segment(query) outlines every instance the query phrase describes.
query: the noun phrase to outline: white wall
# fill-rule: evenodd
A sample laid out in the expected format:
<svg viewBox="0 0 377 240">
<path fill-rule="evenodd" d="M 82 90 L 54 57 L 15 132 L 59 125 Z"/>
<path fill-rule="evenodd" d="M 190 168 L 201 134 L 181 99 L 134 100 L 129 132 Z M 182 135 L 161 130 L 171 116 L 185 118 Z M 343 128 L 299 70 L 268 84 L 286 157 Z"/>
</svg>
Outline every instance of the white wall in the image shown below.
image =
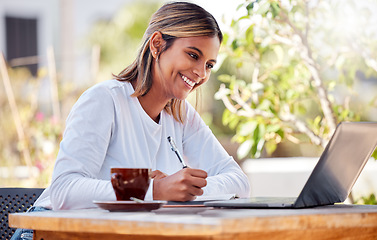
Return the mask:
<svg viewBox="0 0 377 240">
<path fill-rule="evenodd" d="M 0 50 L 6 54 L 5 21 L 6 16 L 26 18 L 30 17 L 38 19 L 38 31 L 37 35 L 38 43 L 38 54 L 40 58 L 39 66 L 46 66 L 46 54 L 48 46 L 53 46 L 55 51 L 56 62 L 58 69 L 64 75 L 64 79 L 72 80 L 77 79 L 83 80 L 88 72 L 90 67 L 90 50 L 86 49 L 82 43 L 84 38 L 88 34 L 93 23 L 100 19 L 110 19 L 120 7 L 133 0 L 111 0 L 103 1 L 81 0 L 0 0 Z"/>
<path fill-rule="evenodd" d="M 58 26 L 57 24 L 59 15 L 57 0 L 32 0 L 34 1 L 26 0 L 0 0 L 0 50 L 5 54 L 6 47 L 5 28 L 5 17 L 8 16 L 16 17 L 33 18 L 38 18 L 38 31 L 37 35 L 38 39 L 38 56 L 46 56 L 46 46 L 51 45 L 57 46 L 58 42 L 58 38 L 55 36 L 54 31 Z"/>
<path fill-rule="evenodd" d="M 62 52 L 61 51 L 62 59 L 62 69 L 65 74 L 65 79 L 72 79 L 76 80 L 77 84 L 93 81 L 90 79 L 91 61 L 91 48 L 83 43 L 91 28 L 96 21 L 103 19 L 111 19 L 116 14 L 117 10 L 121 8 L 133 0 L 108 0 L 104 1 L 82 0 L 68 0 L 71 12 L 67 9 L 68 16 L 63 17 L 62 22 L 62 29 L 70 36 L 64 38 L 64 41 L 61 46 Z M 62 0 L 62 6 L 67 5 L 63 2 L 67 0 Z"/>
<path fill-rule="evenodd" d="M 290 158 L 276 158 L 254 159 L 246 160 L 242 166 L 243 169 L 248 176 L 251 186 L 251 196 L 255 197 L 258 196 L 291 197 L 297 197 L 300 193 L 316 164 L 319 158 L 294 157 Z M 357 180 L 352 190 L 352 193 L 356 201 L 362 196 L 368 196 L 372 193 L 377 193 L 377 161 L 373 159 L 368 161 Z"/>
</svg>

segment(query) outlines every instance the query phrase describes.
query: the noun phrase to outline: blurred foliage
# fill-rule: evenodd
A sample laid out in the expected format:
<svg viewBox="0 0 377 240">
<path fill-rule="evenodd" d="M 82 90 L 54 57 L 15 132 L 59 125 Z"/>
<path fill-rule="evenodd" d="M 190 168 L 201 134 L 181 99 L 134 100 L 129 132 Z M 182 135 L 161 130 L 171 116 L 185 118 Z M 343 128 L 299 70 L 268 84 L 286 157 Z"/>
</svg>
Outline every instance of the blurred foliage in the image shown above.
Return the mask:
<svg viewBox="0 0 377 240">
<path fill-rule="evenodd" d="M 98 79 L 102 80 L 112 78 L 111 73 L 116 74 L 120 72 L 134 60 L 141 43 L 141 40 L 149 22 L 151 16 L 158 8 L 161 4 L 157 2 L 151 2 L 135 1 L 123 7 L 116 13 L 112 19 L 108 20 L 100 20 L 94 25 L 88 37 L 87 41 L 89 46 L 97 45 L 100 46 L 100 70 Z"/>
<path fill-rule="evenodd" d="M 25 137 L 21 142 L 18 136 L 15 123 L 3 84 L 0 84 L 0 130 L 2 134 L 0 141 L 0 172 L 1 186 L 46 187 L 51 179 L 52 172 L 64 128 L 65 119 L 73 105 L 85 89 L 89 86 L 62 79 L 57 79 L 58 85 L 59 104 L 62 112 L 60 120 L 52 114 L 52 107 L 50 81 L 47 68 L 40 68 L 37 76 L 33 77 L 26 68 L 8 68 L 8 73 Z M 111 20 L 101 20 L 95 25 L 86 40 L 87 46 L 99 45 L 101 50 L 100 61 L 100 71 L 96 78 L 101 81 L 111 78 L 111 73 L 117 74 L 127 66 L 135 57 L 140 44 L 140 41 L 147 26 L 151 15 L 161 5 L 154 2 L 135 2 L 124 6 Z M 31 162 L 29 167 L 22 153 L 25 148 L 29 151 Z M 17 166 L 27 166 L 22 173 L 15 172 Z M 2 175 L 4 168 L 7 173 Z M 15 177 L 20 174 L 25 177 Z"/>
<path fill-rule="evenodd" d="M 27 69 L 22 68 L 8 69 L 8 73 L 12 86 L 12 91 L 16 101 L 17 107 L 25 137 L 23 140 L 18 137 L 15 125 L 15 121 L 10 109 L 6 93 L 3 87 L 0 88 L 0 107 L 0 116 L 0 130 L 2 133 L 2 138 L 0 138 L 0 167 L 9 167 L 8 171 L 9 177 L 5 179 L 1 176 L 3 183 L 7 185 L 26 186 L 30 187 L 41 186 L 46 187 L 51 178 L 51 175 L 62 133 L 64 127 L 61 120 L 57 119 L 46 111 L 41 103 L 41 97 L 45 95 L 41 89 L 41 85 L 46 79 L 46 69 L 40 69 L 37 77 L 33 77 Z M 28 166 L 29 178 L 23 179 L 22 183 L 15 181 L 13 174 L 23 174 L 14 172 L 16 166 L 27 165 L 21 153 L 25 149 L 27 149 L 31 160 L 30 166 Z M 30 177 L 30 171 L 34 173 Z"/>
<path fill-rule="evenodd" d="M 223 113 L 222 122 L 237 132 L 233 139 L 239 143 L 238 158 L 260 157 L 263 151 L 268 155 L 272 154 L 283 140 L 299 144 L 304 139 L 316 145 L 324 147 L 334 131 L 337 124 L 342 121 L 351 121 L 370 120 L 371 116 L 367 115 L 373 109 L 376 113 L 377 101 L 373 93 L 376 89 L 377 69 L 377 30 L 370 20 L 374 10 L 370 5 L 377 6 L 369 1 L 303 1 L 255 0 L 246 2 L 238 6 L 238 14 L 231 24 L 231 30 L 225 33 L 223 53 L 227 57 L 222 66 L 234 70 L 217 78 L 222 84 L 215 97 L 223 102 L 226 108 Z M 371 95 L 363 94 L 367 89 Z M 360 87 L 367 84 L 366 89 Z"/>
<path fill-rule="evenodd" d="M 377 200 L 375 194 L 374 195 L 373 193 L 368 196 L 364 196 L 359 199 L 356 203 L 359 204 L 376 205 L 377 204 Z"/>
</svg>

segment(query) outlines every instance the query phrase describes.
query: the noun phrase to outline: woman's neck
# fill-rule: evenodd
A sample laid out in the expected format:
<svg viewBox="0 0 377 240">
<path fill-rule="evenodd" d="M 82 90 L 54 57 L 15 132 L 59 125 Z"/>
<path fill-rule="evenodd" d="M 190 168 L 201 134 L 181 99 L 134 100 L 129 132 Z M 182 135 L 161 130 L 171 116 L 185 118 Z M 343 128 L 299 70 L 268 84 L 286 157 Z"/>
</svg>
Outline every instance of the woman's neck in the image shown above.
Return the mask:
<svg viewBox="0 0 377 240">
<path fill-rule="evenodd" d="M 160 114 L 165 107 L 167 103 L 171 100 L 161 95 L 161 91 L 156 90 L 154 87 L 151 87 L 147 94 L 138 97 L 138 99 L 144 111 L 148 114 L 151 119 L 158 123 L 160 119 Z M 136 87 L 136 82 L 131 82 L 132 85 L 135 90 Z"/>
<path fill-rule="evenodd" d="M 152 97 L 151 98 L 149 94 L 147 94 L 143 96 L 139 96 L 138 99 L 141 105 L 144 110 L 149 116 L 151 119 L 158 123 L 160 119 L 160 114 L 165 107 L 168 101 L 156 101 L 158 100 Z"/>
</svg>

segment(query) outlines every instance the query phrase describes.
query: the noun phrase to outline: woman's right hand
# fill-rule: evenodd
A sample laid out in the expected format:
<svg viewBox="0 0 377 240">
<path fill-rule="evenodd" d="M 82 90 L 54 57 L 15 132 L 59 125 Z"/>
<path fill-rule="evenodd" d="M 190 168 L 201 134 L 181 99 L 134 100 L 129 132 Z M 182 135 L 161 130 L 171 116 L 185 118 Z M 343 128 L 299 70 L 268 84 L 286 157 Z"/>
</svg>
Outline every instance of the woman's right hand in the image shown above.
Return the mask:
<svg viewBox="0 0 377 240">
<path fill-rule="evenodd" d="M 184 168 L 174 174 L 160 178 L 154 178 L 153 187 L 153 199 L 156 200 L 179 201 L 190 201 L 203 194 L 202 188 L 205 187 L 207 183 L 206 179 L 208 174 L 203 170 L 190 168 Z"/>
</svg>

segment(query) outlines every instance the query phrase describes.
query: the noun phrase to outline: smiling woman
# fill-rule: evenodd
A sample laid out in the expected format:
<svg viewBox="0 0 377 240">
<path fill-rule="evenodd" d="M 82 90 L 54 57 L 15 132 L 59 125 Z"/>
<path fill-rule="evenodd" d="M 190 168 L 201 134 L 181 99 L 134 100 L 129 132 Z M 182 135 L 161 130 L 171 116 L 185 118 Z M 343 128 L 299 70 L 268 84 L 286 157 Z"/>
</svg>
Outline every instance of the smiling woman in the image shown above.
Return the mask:
<svg viewBox="0 0 377 240">
<path fill-rule="evenodd" d="M 138 97 L 143 106 L 148 104 L 153 105 L 154 110 L 159 99 L 160 105 L 159 110 L 155 111 L 155 115 L 149 115 L 153 120 L 170 101 L 179 101 L 181 105 L 190 92 L 198 87 L 208 81 L 212 68 L 216 62 L 216 59 L 220 44 L 218 37 L 189 37 L 185 38 L 178 38 L 171 47 L 156 57 L 156 61 L 152 63 L 152 70 L 153 82 L 151 87 L 147 94 Z M 160 52 L 156 46 L 163 45 L 163 40 L 160 32 L 155 32 L 151 39 L 151 44 L 154 52 Z M 177 116 L 182 120 L 182 116 Z M 132 84 L 136 86 L 136 82 Z M 175 106 L 170 104 L 170 107 Z"/>
<path fill-rule="evenodd" d="M 115 167 L 152 169 L 151 180 L 145 199 L 154 200 L 188 201 L 202 195 L 236 194 L 241 197 L 247 197 L 250 191 L 248 179 L 236 162 L 224 149 L 193 107 L 186 100 L 187 95 L 208 81 L 211 71 L 216 62 L 217 56 L 222 39 L 222 34 L 216 21 L 210 13 L 195 4 L 184 2 L 173 2 L 162 6 L 152 17 L 144 36 L 144 40 L 138 55 L 134 62 L 113 79 L 97 84 L 86 91 L 74 105 L 69 115 L 54 170 L 51 185 L 42 194 L 34 205 L 56 210 L 65 209 L 76 209 L 94 207 L 93 201 L 117 201 L 110 179 L 110 169 Z M 189 166 L 183 168 L 169 145 L 168 137 L 176 142 L 176 152 L 182 153 L 182 160 Z"/>
<path fill-rule="evenodd" d="M 150 91 L 152 84 L 153 77 L 161 77 L 161 66 L 158 60 L 165 51 L 169 50 L 175 41 L 179 38 L 179 42 L 183 41 L 187 44 L 187 38 L 193 38 L 192 42 L 200 37 L 213 40 L 200 46 L 205 49 L 199 49 L 195 46 L 185 45 L 186 49 L 170 51 L 170 62 L 177 64 L 179 59 L 174 59 L 184 50 L 194 60 L 199 60 L 197 64 L 203 64 L 203 50 L 212 46 L 211 59 L 204 61 L 209 70 L 215 63 L 220 44 L 223 38 L 222 33 L 216 21 L 212 15 L 198 5 L 181 2 L 182 3 L 167 4 L 161 7 L 152 17 L 149 25 L 144 35 L 144 40 L 138 56 L 133 63 L 120 73 L 116 78 L 121 80 L 132 82 L 135 89 L 134 97 L 143 96 Z M 165 109 L 172 114 L 175 119 L 183 122 L 184 112 L 182 98 L 176 99 L 171 97 L 168 104 L 163 104 Z M 206 73 L 208 81 L 209 71 Z M 189 80 L 189 76 L 182 75 Z M 150 116 L 154 118 L 157 116 Z"/>
</svg>

